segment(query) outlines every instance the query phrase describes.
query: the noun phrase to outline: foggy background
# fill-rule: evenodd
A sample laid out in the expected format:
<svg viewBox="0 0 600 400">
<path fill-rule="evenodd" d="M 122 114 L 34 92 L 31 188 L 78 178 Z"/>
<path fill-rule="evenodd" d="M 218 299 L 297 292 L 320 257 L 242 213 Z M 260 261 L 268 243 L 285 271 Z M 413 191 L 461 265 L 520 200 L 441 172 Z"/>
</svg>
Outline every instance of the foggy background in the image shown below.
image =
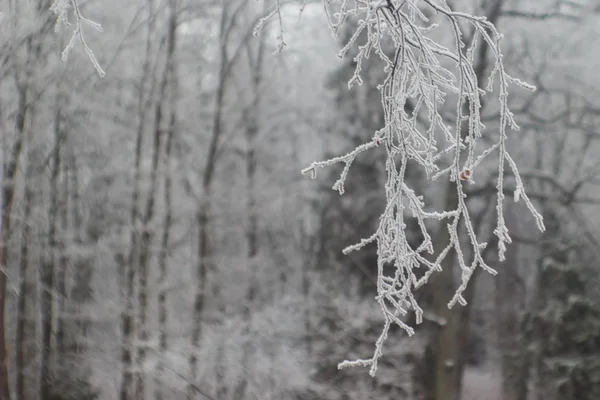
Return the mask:
<svg viewBox="0 0 600 400">
<path fill-rule="evenodd" d="M 106 75 L 101 79 L 78 40 L 64 63 L 60 56 L 77 25 L 57 29 L 49 0 L 2 0 L 0 31 L 0 121 L 5 175 L 1 263 L 6 274 L 5 330 L 11 399 L 49 399 L 388 400 L 600 400 L 599 184 L 600 60 L 600 4 L 592 0 L 448 0 L 454 9 L 488 17 L 505 36 L 502 42 L 506 72 L 538 87 L 534 93 L 513 87 L 508 102 L 522 130 L 510 133 L 508 147 L 518 165 L 530 197 L 546 221 L 546 233 L 539 233 L 529 212 L 508 193 L 505 215 L 513 239 L 504 262 L 499 264 L 494 240 L 496 192 L 493 166 L 480 166 L 466 191 L 477 234 L 491 243 L 485 257 L 499 275 L 476 274 L 467 291 L 468 306 L 445 307 L 460 280 L 458 267 L 419 291 L 425 316 L 412 338 L 396 327 L 391 330 L 374 379 L 365 368 L 337 370 L 339 361 L 371 357 L 384 323 L 376 298 L 377 253 L 374 244 L 344 257 L 341 250 L 376 231 L 385 202 L 385 149 L 364 152 L 353 162 L 343 196 L 330 189 L 344 167 L 340 164 L 320 171 L 315 181 L 299 172 L 314 161 L 341 155 L 370 140 L 384 122 L 378 85 L 386 77 L 375 55 L 363 67 L 363 85 L 348 89 L 356 48 L 342 60 L 335 56 L 358 23 L 349 19 L 337 42 L 330 32 L 321 2 L 310 1 L 298 22 L 301 2 L 285 2 L 282 9 L 284 50 L 276 56 L 279 30 L 273 21 L 255 38 L 253 28 L 275 6 L 272 0 L 80 0 L 81 15 L 103 25 L 102 34 L 84 23 L 80 29 Z M 446 194 L 444 179 L 431 183 L 418 168 L 407 173 L 413 187 L 436 205 Z M 493 94 L 480 110 L 488 130 L 495 129 L 499 117 L 498 100 Z M 491 54 L 476 65 L 485 80 L 493 67 Z M 408 236 L 419 237 L 417 226 L 408 224 Z M 432 32 L 432 37 L 444 41 L 443 32 Z M 449 122 L 456 109 L 446 109 Z"/>
</svg>

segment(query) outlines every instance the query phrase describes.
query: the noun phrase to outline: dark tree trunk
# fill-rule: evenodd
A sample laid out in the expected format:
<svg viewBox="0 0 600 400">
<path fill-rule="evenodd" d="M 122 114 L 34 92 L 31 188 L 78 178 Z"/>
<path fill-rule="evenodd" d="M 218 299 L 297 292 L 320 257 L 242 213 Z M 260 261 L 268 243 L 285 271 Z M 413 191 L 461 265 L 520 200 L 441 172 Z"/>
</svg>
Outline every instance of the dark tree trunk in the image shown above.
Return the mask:
<svg viewBox="0 0 600 400">
<path fill-rule="evenodd" d="M 196 353 L 200 347 L 201 327 L 206 305 L 207 273 L 211 269 L 212 255 L 209 233 L 211 221 L 211 211 L 212 189 L 218 153 L 218 148 L 222 134 L 222 118 L 225 94 L 225 86 L 228 75 L 228 60 L 226 48 L 228 39 L 227 14 L 227 6 L 224 4 L 221 16 L 219 37 L 221 45 L 220 54 L 219 84 L 217 90 L 215 101 L 215 110 L 210 142 L 202 179 L 202 198 L 198 199 L 198 206 L 196 216 L 196 220 L 199 227 L 197 255 L 196 282 L 193 317 L 193 326 L 191 344 L 193 349 L 189 359 L 191 385 L 187 388 L 188 398 L 194 399 L 196 391 L 194 385 L 197 375 L 197 365 L 198 359 Z M 217 380 L 219 380 L 220 365 L 216 365 L 217 373 Z"/>
<path fill-rule="evenodd" d="M 520 336 L 520 323 L 525 304 L 524 283 L 519 275 L 519 258 L 518 253 L 519 245 L 515 244 L 510 252 L 507 252 L 506 259 L 499 274 L 494 278 L 495 288 L 495 301 L 497 341 L 501 356 L 502 390 L 504 400 L 518 400 L 522 385 L 523 376 L 521 365 L 525 356 L 521 351 Z M 506 211 L 507 223 L 514 219 L 514 215 L 510 208 Z"/>
<path fill-rule="evenodd" d="M 67 295 L 66 279 L 67 275 L 68 258 L 65 251 L 66 247 L 66 235 L 68 231 L 68 211 L 67 211 L 69 195 L 69 169 L 67 165 L 63 165 L 61 169 L 63 178 L 62 203 L 57 210 L 60 221 L 60 238 L 57 243 L 58 261 L 57 281 L 58 311 L 56 340 L 57 344 L 57 354 L 61 357 L 65 354 L 67 347 L 67 341 L 68 339 L 66 335 L 67 323 L 65 319 Z M 66 136 L 62 140 L 66 140 Z"/>
<path fill-rule="evenodd" d="M 257 292 L 257 262 L 256 257 L 258 253 L 258 225 L 256 195 L 256 171 L 257 167 L 256 148 L 256 139 L 259 128 L 258 124 L 259 118 L 261 94 L 264 42 L 262 34 L 254 55 L 252 41 L 246 44 L 249 67 L 253 70 L 252 85 L 252 93 L 253 99 L 244 116 L 245 123 L 246 155 L 245 159 L 246 163 L 247 196 L 246 201 L 246 259 L 250 275 L 248 281 L 248 287 L 243 312 L 245 326 L 244 331 L 245 340 L 242 359 L 242 370 L 247 374 L 251 371 L 250 364 L 253 343 L 250 337 L 252 326 L 252 314 Z M 242 376 L 240 381 L 235 390 L 235 398 L 244 398 L 248 381 L 247 376 Z"/>
<path fill-rule="evenodd" d="M 56 239 L 57 233 L 57 215 L 59 195 L 58 180 L 61 164 L 61 155 L 62 117 L 60 107 L 56 112 L 54 120 L 54 148 L 52 158 L 52 167 L 50 181 L 50 206 L 48 211 L 49 219 L 48 244 L 47 254 L 44 259 L 44 263 L 40 272 L 41 278 L 41 293 L 40 297 L 42 341 L 42 345 L 40 367 L 40 398 L 43 400 L 49 400 L 52 395 L 52 382 L 50 376 L 52 368 L 52 337 L 54 326 L 54 316 L 55 268 L 57 243 Z"/>
<path fill-rule="evenodd" d="M 25 383 L 25 369 L 28 359 L 27 354 L 27 338 L 32 338 L 35 334 L 35 324 L 32 325 L 29 321 L 31 317 L 28 311 L 29 299 L 35 297 L 29 275 L 29 256 L 30 224 L 31 208 L 33 200 L 33 191 L 30 185 L 29 180 L 30 167 L 27 163 L 25 174 L 26 187 L 23 201 L 24 205 L 21 241 L 20 256 L 19 287 L 19 295 L 17 302 L 16 350 L 15 367 L 17 376 L 16 381 L 15 392 L 16 400 L 26 400 Z"/>
<path fill-rule="evenodd" d="M 28 114 L 27 98 L 27 89 L 20 82 L 17 76 L 18 103 L 15 127 L 17 137 L 13 146 L 11 157 L 8 163 L 6 170 L 4 170 L 4 159 L 0 164 L 3 174 L 0 175 L 5 183 L 2 189 L 2 215 L 0 225 L 0 266 L 5 269 L 8 264 L 8 253 L 4 245 L 9 241 L 11 234 L 11 216 L 16 184 L 15 180 L 25 139 L 25 125 Z M 0 274 L 0 395 L 6 400 L 10 398 L 7 363 L 8 355 L 6 350 L 5 337 L 5 311 L 6 289 L 6 274 Z M 4 134 L 1 130 L 0 134 Z"/>
<path fill-rule="evenodd" d="M 133 359 L 133 340 L 135 333 L 135 323 L 134 319 L 135 311 L 135 281 L 140 254 L 140 233 L 137 228 L 138 222 L 141 218 L 139 206 L 141 172 L 140 168 L 146 117 L 147 113 L 147 99 L 151 98 L 146 87 L 149 80 L 153 80 L 151 76 L 151 56 L 152 38 L 154 23 L 154 9 L 152 5 L 152 0 L 149 0 L 148 23 L 148 30 L 146 44 L 146 58 L 144 63 L 138 96 L 138 125 L 136 135 L 134 162 L 133 190 L 132 194 L 130 216 L 130 247 L 127 259 L 123 266 L 125 281 L 125 306 L 121 316 L 123 340 L 121 354 L 122 371 L 121 384 L 119 391 L 119 400 L 128 400 L 132 398 L 134 378 L 132 373 Z"/>
<path fill-rule="evenodd" d="M 159 350 L 160 356 L 157 368 L 158 372 L 155 391 L 155 399 L 160 400 L 164 399 L 162 391 L 163 358 L 167 349 L 167 292 L 166 283 L 168 274 L 167 269 L 170 235 L 172 223 L 172 179 L 171 160 L 172 146 L 177 127 L 177 114 L 178 84 L 175 54 L 176 49 L 177 13 L 177 4 L 176 0 L 169 0 L 169 14 L 167 54 L 167 71 L 169 75 L 170 97 L 170 114 L 165 149 L 164 166 L 165 170 L 164 193 L 165 212 L 161 242 L 161 249 L 159 257 L 158 306 L 159 332 Z"/>
<path fill-rule="evenodd" d="M 425 369 L 424 379 L 421 383 L 426 400 L 459 400 L 465 360 L 463 355 L 467 338 L 470 319 L 472 301 L 466 297 L 472 297 L 475 291 L 478 269 L 472 276 L 464 296 L 468 303 L 462 310 L 448 309 L 447 303 L 452 297 L 456 289 L 453 270 L 454 264 L 454 258 L 449 254 L 442 262 L 442 272 L 433 274 L 426 288 L 430 296 L 431 307 L 436 317 L 441 319 L 444 323 L 433 328 L 431 339 L 427 346 L 426 355 L 423 365 Z M 474 67 L 479 87 L 483 86 L 485 73 L 488 66 L 488 59 L 489 47 L 486 42 L 481 42 Z M 449 242 L 450 238 L 445 225 L 441 223 L 439 232 L 435 240 L 435 254 L 439 254 Z M 487 19 L 495 25 L 499 19 L 504 0 L 494 0 L 487 12 Z M 458 206 L 458 197 L 454 185 L 450 185 L 446 195 L 445 210 L 455 210 Z M 486 105 L 482 101 L 480 113 Z M 464 104 L 464 109 L 468 112 L 468 105 Z M 467 128 L 464 124 L 463 129 Z"/>
</svg>

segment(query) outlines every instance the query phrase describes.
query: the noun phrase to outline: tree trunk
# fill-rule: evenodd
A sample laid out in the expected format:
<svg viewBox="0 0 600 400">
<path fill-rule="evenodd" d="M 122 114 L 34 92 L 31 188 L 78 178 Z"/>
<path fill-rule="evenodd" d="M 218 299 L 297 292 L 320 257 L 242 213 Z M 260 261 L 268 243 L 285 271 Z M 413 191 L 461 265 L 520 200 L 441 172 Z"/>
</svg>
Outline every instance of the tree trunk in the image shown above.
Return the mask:
<svg viewBox="0 0 600 400">
<path fill-rule="evenodd" d="M 74 389 L 79 389 L 80 393 L 87 393 L 91 396 L 98 391 L 91 385 L 89 377 L 90 368 L 87 362 L 89 351 L 87 344 L 87 339 L 91 324 L 90 318 L 81 312 L 83 306 L 90 304 L 93 298 L 92 283 L 93 271 L 93 263 L 86 257 L 73 264 L 73 282 L 70 292 L 68 310 L 77 316 L 72 323 L 68 323 L 69 343 L 67 355 L 79 363 L 79 371 L 68 374 L 73 377 L 70 383 Z M 80 205 L 79 198 L 79 193 L 77 161 L 74 155 L 69 157 L 70 185 L 70 191 L 68 195 L 71 199 L 71 228 L 74 241 L 77 246 L 83 245 L 81 214 L 79 210 Z"/>
<path fill-rule="evenodd" d="M 52 167 L 50 181 L 50 204 L 48 212 L 49 220 L 48 243 L 47 255 L 46 256 L 40 272 L 41 288 L 40 300 L 41 300 L 40 310 L 41 314 L 42 345 L 40 365 L 40 400 L 49 400 L 52 395 L 52 383 L 50 375 L 52 368 L 52 336 L 54 325 L 54 309 L 55 277 L 57 219 L 58 199 L 59 194 L 58 183 L 58 178 L 60 170 L 61 142 L 62 131 L 61 123 L 62 117 L 60 107 L 56 112 L 54 120 L 54 146 L 52 158 Z"/>
<path fill-rule="evenodd" d="M 444 322 L 435 327 L 425 353 L 424 363 L 426 372 L 421 383 L 427 400 L 459 400 L 464 369 L 465 360 L 463 355 L 467 338 L 472 304 L 471 300 L 475 292 L 477 276 L 480 269 L 475 271 L 464 294 L 467 305 L 461 310 L 449 309 L 447 305 L 456 290 L 453 268 L 455 259 L 449 253 L 442 262 L 442 271 L 432 275 L 427 287 L 434 315 Z M 487 56 L 490 48 L 487 43 L 481 42 L 474 67 L 479 87 L 483 87 L 484 75 L 488 66 Z M 446 246 L 450 239 L 448 231 L 442 223 L 435 241 L 435 254 L 439 254 Z M 487 19 L 495 25 L 498 21 L 504 0 L 494 0 L 487 13 Z M 455 210 L 458 206 L 458 196 L 451 183 L 446 193 L 445 210 Z M 482 102 L 480 112 L 485 108 L 486 103 Z M 463 108 L 468 111 L 466 103 Z M 463 129 L 469 128 L 463 125 Z"/>
<path fill-rule="evenodd" d="M 167 259 L 169 251 L 170 232 L 172 224 L 172 199 L 171 195 L 172 185 L 171 156 L 173 131 L 175 128 L 175 119 L 173 111 L 167 141 L 165 151 L 165 181 L 164 190 L 165 212 L 161 242 L 161 248 L 158 261 L 159 267 L 158 294 L 158 311 L 159 333 L 159 352 L 160 356 L 157 367 L 158 373 L 157 375 L 155 396 L 156 400 L 161 400 L 163 397 L 161 391 L 162 382 L 161 380 L 163 369 L 163 358 L 167 349 L 167 289 L 166 287 L 168 274 L 167 269 Z"/>
<path fill-rule="evenodd" d="M 494 278 L 495 288 L 495 300 L 497 341 L 501 359 L 502 383 L 503 400 L 518 400 L 518 394 L 522 378 L 520 365 L 522 357 L 519 342 L 521 313 L 525 306 L 523 282 L 519 275 L 519 270 L 518 244 L 514 244 L 511 252 L 507 252 L 506 259 L 499 274 Z M 515 217 L 510 207 L 506 213 L 508 222 Z"/>
<path fill-rule="evenodd" d="M 159 360 L 157 368 L 158 371 L 155 390 L 155 400 L 163 400 L 162 387 L 163 361 L 167 348 L 167 313 L 166 294 L 167 268 L 167 259 L 169 251 L 170 232 L 172 224 L 172 173 L 171 162 L 172 144 L 177 128 L 177 113 L 178 85 L 175 55 L 177 39 L 176 34 L 178 22 L 177 17 L 177 0 L 169 0 L 169 15 L 167 47 L 167 69 L 170 92 L 169 100 L 170 110 L 170 115 L 167 133 L 164 162 L 165 174 L 164 192 L 165 212 L 159 260 L 158 303 L 159 335 Z"/>
<path fill-rule="evenodd" d="M 70 294 L 71 302 L 77 307 L 90 302 L 92 295 L 91 281 L 92 277 L 92 269 L 88 262 L 85 260 L 74 265 L 73 284 Z M 71 216 L 72 220 L 74 240 L 77 245 L 83 245 L 82 230 L 82 220 L 80 211 L 79 186 L 77 163 L 75 156 L 73 154 L 70 158 L 72 208 L 72 212 Z M 80 354 L 85 352 L 85 348 L 83 342 L 88 333 L 90 323 L 87 317 L 82 316 L 76 319 L 77 333 L 82 340 L 78 340 L 75 344 L 75 351 Z M 78 312 L 75 308 L 73 311 Z"/>
<path fill-rule="evenodd" d="M 158 172 L 162 150 L 162 132 L 164 99 L 167 87 L 169 70 L 168 66 L 174 50 L 174 42 L 170 37 L 166 65 L 159 87 L 158 98 L 155 107 L 155 118 L 153 130 L 152 157 L 150 176 L 150 187 L 147 194 L 146 205 L 142 223 L 142 231 L 138 269 L 138 339 L 141 344 L 137 351 L 137 365 L 140 371 L 144 369 L 143 365 L 145 361 L 148 336 L 146 325 L 147 321 L 148 291 L 147 293 L 149 271 L 148 267 L 151 254 L 151 247 L 153 235 L 150 226 L 155 213 L 156 193 L 158 186 Z M 141 371 L 136 381 L 136 397 L 141 400 L 145 398 L 145 379 Z"/>
<path fill-rule="evenodd" d="M 0 266 L 3 270 L 7 267 L 8 253 L 5 246 L 8 242 L 10 238 L 11 224 L 11 215 L 15 190 L 16 180 L 16 174 L 21 156 L 25 133 L 25 124 L 27 113 L 27 98 L 26 89 L 18 84 L 18 104 L 15 128 L 17 136 L 12 151 L 11 157 L 5 172 L 4 165 L 3 151 L 0 151 L 0 179 L 4 183 L 0 194 L 2 207 L 2 216 L 0 220 Z M 4 400 L 8 400 L 10 397 L 7 366 L 8 356 L 5 343 L 5 312 L 6 290 L 6 273 L 0 273 L 0 399 Z M 0 142 L 3 142 L 4 137 L 2 135 Z"/>
<path fill-rule="evenodd" d="M 257 165 L 256 152 L 256 139 L 259 128 L 258 123 L 259 119 L 261 95 L 264 42 L 264 35 L 261 35 L 255 55 L 253 54 L 251 42 L 246 45 L 249 68 L 253 71 L 252 78 L 252 100 L 244 116 L 245 123 L 246 155 L 246 170 L 247 188 L 246 211 L 246 260 L 249 272 L 248 287 L 243 312 L 245 326 L 244 331 L 244 345 L 241 366 L 243 373 L 240 383 L 236 386 L 234 398 L 239 399 L 244 398 L 248 381 L 246 376 L 251 370 L 250 365 L 253 342 L 250 338 L 252 326 L 252 314 L 257 292 L 257 262 L 256 257 L 258 253 L 258 225 L 255 182 Z"/>
<path fill-rule="evenodd" d="M 57 349 L 57 356 L 62 357 L 67 349 L 67 340 L 69 340 L 66 336 L 67 323 L 65 319 L 67 295 L 66 280 L 68 260 L 66 252 L 66 235 L 68 231 L 68 218 L 67 211 L 69 195 L 69 181 L 68 177 L 69 171 L 68 165 L 63 165 L 61 169 L 63 178 L 62 203 L 57 210 L 60 221 L 60 238 L 57 243 L 58 265 L 56 291 L 58 296 L 57 300 L 58 306 L 57 331 L 56 335 Z M 63 140 L 67 141 L 66 133 Z"/>
<path fill-rule="evenodd" d="M 194 382 L 197 376 L 197 352 L 200 344 L 201 328 L 205 305 L 206 293 L 206 280 L 207 272 L 206 261 L 208 257 L 208 247 L 206 243 L 208 238 L 206 226 L 208 219 L 209 206 L 203 202 L 196 215 L 196 220 L 199 227 L 198 238 L 196 281 L 196 292 L 194 302 L 194 323 L 192 333 L 191 343 L 193 347 L 189 360 L 191 382 L 187 390 L 187 395 L 189 399 L 193 399 L 195 393 Z M 205 191 L 204 196 L 208 196 Z"/>
<path fill-rule="evenodd" d="M 199 227 L 198 239 L 196 279 L 196 290 L 194 302 L 192 340 L 191 338 L 192 351 L 189 359 L 190 373 L 190 384 L 187 390 L 188 398 L 194 399 L 196 391 L 193 384 L 197 378 L 197 365 L 198 359 L 197 354 L 200 343 L 202 321 L 204 317 L 206 303 L 207 271 L 213 269 L 209 267 L 213 261 L 211 257 L 211 245 L 209 241 L 209 233 L 211 218 L 212 187 L 216 165 L 218 148 L 222 133 L 222 118 L 225 94 L 225 87 L 228 76 L 228 70 L 227 43 L 230 30 L 227 24 L 227 5 L 223 5 L 220 23 L 219 43 L 221 44 L 220 53 L 219 83 L 215 100 L 215 110 L 209 148 L 202 179 L 202 198 L 198 199 L 198 206 L 196 216 L 197 223 Z M 216 365 L 218 381 L 220 365 Z"/>
<path fill-rule="evenodd" d="M 442 271 L 432 275 L 428 284 L 427 290 L 432 293 L 431 298 L 431 306 L 440 324 L 434 328 L 431 341 L 426 352 L 430 358 L 426 362 L 426 371 L 425 375 L 430 381 L 423 385 L 426 392 L 425 399 L 430 400 L 458 400 L 458 390 L 460 379 L 458 375 L 459 368 L 458 364 L 459 352 L 463 350 L 459 345 L 460 324 L 469 322 L 460 320 L 463 315 L 456 310 L 452 310 L 447 307 L 448 299 L 451 299 L 455 291 L 453 267 L 454 263 L 449 253 L 442 263 Z M 445 226 L 441 224 L 435 242 L 435 254 L 439 254 L 445 247 L 450 240 L 450 235 Z M 452 210 L 458 208 L 458 197 L 454 191 L 449 190 L 446 197 L 445 210 Z M 469 288 L 474 285 L 475 281 L 471 280 Z"/>
<path fill-rule="evenodd" d="M 251 355 L 252 340 L 250 338 L 252 326 L 252 310 L 255 300 L 257 289 L 257 273 L 256 256 L 258 252 L 257 227 L 257 223 L 255 193 L 255 177 L 256 167 L 255 140 L 257 129 L 255 117 L 250 117 L 251 121 L 247 121 L 247 132 L 246 130 L 248 150 L 246 156 L 246 166 L 248 190 L 247 199 L 246 212 L 247 218 L 246 225 L 247 264 L 250 275 L 248 281 L 248 287 L 244 304 L 243 312 L 245 325 L 244 330 L 244 346 L 241 367 L 244 374 L 248 374 Z M 235 398 L 244 398 L 248 380 L 244 375 L 236 389 Z"/>
<path fill-rule="evenodd" d="M 20 253 L 19 290 L 19 295 L 17 301 L 17 317 L 15 359 L 16 378 L 15 395 L 16 400 L 26 400 L 25 383 L 25 369 L 28 358 L 27 349 L 28 345 L 26 339 L 35 337 L 35 323 L 29 322 L 30 317 L 28 309 L 29 299 L 35 298 L 35 294 L 33 290 L 29 275 L 29 259 L 30 221 L 33 198 L 33 191 L 29 182 L 30 169 L 31 167 L 28 162 L 25 168 L 25 190 L 23 204 L 24 205 Z"/>
<path fill-rule="evenodd" d="M 140 235 L 137 226 L 140 215 L 139 206 L 141 171 L 140 167 L 147 105 L 147 82 L 150 77 L 150 72 L 152 37 L 155 17 L 154 12 L 153 1 L 149 0 L 148 23 L 148 31 L 146 45 L 146 58 L 144 62 L 138 97 L 138 123 L 135 146 L 133 188 L 130 215 L 130 247 L 128 257 L 124 265 L 125 289 L 125 306 L 121 316 L 123 340 L 121 353 L 122 371 L 121 384 L 119 392 L 119 400 L 127 400 L 132 398 L 134 381 L 132 372 L 133 352 L 134 323 L 135 303 L 134 292 L 137 265 L 139 258 Z"/>
<path fill-rule="evenodd" d="M 5 343 L 5 311 L 6 289 L 6 275 L 3 273 L 0 274 L 0 399 L 7 400 L 9 391 L 8 389 L 7 354 Z M 7 206 L 6 206 L 4 193 L 6 187 L 3 183 L 0 192 L 0 204 L 2 204 L 2 210 L 3 214 L 0 220 L 0 267 L 4 269 L 7 265 L 6 260 L 6 255 L 4 243 L 6 243 L 7 233 L 5 219 Z M 5 182 L 4 169 L 3 145 L 4 139 L 4 133 L 0 126 L 0 182 Z"/>
<path fill-rule="evenodd" d="M 26 120 L 28 116 L 28 103 L 27 88 L 21 84 L 18 76 L 16 76 L 16 83 L 18 94 L 18 102 L 15 126 L 16 136 L 12 151 L 11 158 L 8 162 L 6 170 L 4 172 L 4 162 L 0 163 L 3 172 L 0 175 L 3 179 L 4 184 L 2 190 L 2 215 L 0 225 L 0 266 L 5 269 L 8 264 L 8 253 L 5 246 L 10 240 L 11 232 L 11 216 L 14 199 L 17 172 L 25 139 L 25 130 Z M 7 359 L 8 357 L 5 342 L 5 310 L 6 288 L 6 274 L 2 273 L 0 276 L 0 396 L 4 396 L 2 400 L 8 400 L 10 397 L 8 382 Z"/>
</svg>

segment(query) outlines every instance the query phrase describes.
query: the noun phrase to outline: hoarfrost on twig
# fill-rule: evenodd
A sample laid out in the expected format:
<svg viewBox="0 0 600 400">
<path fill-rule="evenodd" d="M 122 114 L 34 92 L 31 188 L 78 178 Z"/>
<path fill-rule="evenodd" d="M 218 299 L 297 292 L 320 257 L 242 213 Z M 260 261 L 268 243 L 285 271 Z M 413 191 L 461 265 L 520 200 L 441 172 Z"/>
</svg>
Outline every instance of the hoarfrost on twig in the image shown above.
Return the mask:
<svg viewBox="0 0 600 400">
<path fill-rule="evenodd" d="M 54 0 L 50 8 L 50 10 L 57 16 L 56 31 L 61 24 L 68 27 L 71 26 L 68 15 L 71 9 L 75 20 L 75 29 L 73 30 L 71 38 L 62 53 L 62 60 L 66 61 L 70 52 L 73 48 L 77 40 L 79 40 L 93 65 L 100 77 L 104 77 L 105 73 L 96 58 L 93 52 L 86 42 L 83 31 L 82 25 L 86 24 L 101 32 L 103 31 L 101 25 L 88 19 L 83 17 L 80 11 L 78 0 Z"/>
<path fill-rule="evenodd" d="M 323 161 L 314 162 L 301 172 L 316 178 L 317 169 L 343 162 L 344 168 L 333 188 L 342 194 L 347 175 L 354 159 L 364 151 L 385 147 L 387 181 L 385 185 L 386 205 L 376 233 L 345 249 L 344 253 L 357 250 L 372 242 L 377 244 L 377 300 L 384 318 L 383 330 L 376 343 L 373 356 L 367 360 L 344 361 L 337 367 L 370 366 L 370 374 L 374 376 L 391 324 L 397 324 L 411 336 L 415 330 L 400 319 L 411 308 L 416 314 L 417 323 L 421 322 L 423 313 L 414 296 L 414 291 L 426 283 L 431 274 L 442 269 L 442 260 L 454 251 L 461 269 L 461 283 L 448 305 L 466 304 L 463 294 L 476 267 L 493 274 L 497 273 L 485 263 L 482 252 L 487 244 L 478 240 L 465 202 L 464 183 L 473 183 L 475 170 L 482 160 L 498 152 L 497 198 L 497 223 L 494 232 L 498 239 L 498 253 L 501 261 L 511 240 L 503 215 L 504 194 L 503 179 L 506 160 L 516 179 L 515 200 L 523 199 L 535 219 L 539 229 L 544 230 L 542 218 L 527 196 L 515 163 L 506 150 L 506 129 L 518 130 L 508 106 L 508 83 L 530 91 L 536 88 L 506 74 L 500 47 L 502 36 L 488 19 L 451 10 L 444 0 L 322 0 L 334 36 L 349 17 L 358 21 L 356 30 L 338 54 L 343 57 L 358 44 L 355 71 L 348 85 L 362 84 L 361 74 L 362 64 L 373 52 L 384 62 L 387 75 L 379 88 L 386 123 L 371 139 L 345 155 Z M 409 160 L 421 166 L 429 179 L 434 180 L 447 175 L 450 184 L 456 186 L 457 208 L 438 212 L 426 211 L 424 201 L 406 183 L 406 168 Z M 480 117 L 481 97 L 492 90 L 495 82 L 499 88 L 500 122 L 491 145 L 485 147 L 481 140 L 484 128 Z M 495 60 L 485 90 L 474 69 L 474 55 L 478 46 L 488 46 Z M 453 36 L 453 47 L 449 48 L 433 40 L 429 35 L 438 25 L 429 23 L 423 9 L 430 9 L 449 25 Z M 448 229 L 450 240 L 439 254 L 434 254 L 433 242 L 425 222 L 432 219 L 441 221 L 440 229 Z M 424 240 L 415 248 L 409 244 L 405 230 L 408 211 L 416 219 Z M 442 117 L 439 107 L 444 104 L 449 93 L 456 96 L 456 118 L 451 128 Z M 459 221 L 465 227 L 472 250 L 472 262 L 466 262 L 459 240 Z M 473 28 L 473 35 L 466 44 L 460 26 L 461 22 Z M 261 21 L 256 32 L 271 18 L 280 13 L 280 0 L 276 0 L 276 10 Z M 422 129 L 416 119 L 422 109 L 430 125 Z M 394 44 L 393 56 L 381 49 L 384 38 Z M 384 265 L 394 265 L 394 274 L 384 274 Z M 404 109 L 410 101 L 415 109 L 409 116 Z M 361 34 L 366 32 L 366 43 L 358 43 Z M 420 279 L 415 273 L 421 268 Z"/>
</svg>

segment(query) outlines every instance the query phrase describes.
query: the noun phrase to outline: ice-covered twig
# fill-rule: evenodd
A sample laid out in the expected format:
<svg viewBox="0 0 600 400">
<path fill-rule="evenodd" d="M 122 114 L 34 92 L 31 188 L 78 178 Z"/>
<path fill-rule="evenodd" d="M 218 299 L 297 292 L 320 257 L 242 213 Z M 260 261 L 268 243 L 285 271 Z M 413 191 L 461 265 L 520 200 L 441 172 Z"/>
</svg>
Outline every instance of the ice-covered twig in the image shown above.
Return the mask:
<svg viewBox="0 0 600 400">
<path fill-rule="evenodd" d="M 62 53 L 62 60 L 66 61 L 70 52 L 73 48 L 76 40 L 79 40 L 100 77 L 104 77 L 105 73 L 96 58 L 93 52 L 86 42 L 83 31 L 82 25 L 86 24 L 101 32 L 103 31 L 101 25 L 83 17 L 80 11 L 78 0 L 54 0 L 50 8 L 50 11 L 54 12 L 57 17 L 56 30 L 62 24 L 68 27 L 71 25 L 68 15 L 71 8 L 75 19 L 75 29 L 73 30 L 71 38 Z"/>
<path fill-rule="evenodd" d="M 316 169 L 343 162 L 344 168 L 333 188 L 343 194 L 345 182 L 352 163 L 362 152 L 376 148 L 385 150 L 387 180 L 385 186 L 386 206 L 380 218 L 378 229 L 372 236 L 344 249 L 345 255 L 376 241 L 378 254 L 377 301 L 382 311 L 384 326 L 371 359 L 341 362 L 338 367 L 369 366 L 371 375 L 375 374 L 390 327 L 394 323 L 411 335 L 415 331 L 400 318 L 411 308 L 415 313 L 419 324 L 424 313 L 415 300 L 414 291 L 423 286 L 434 272 L 441 270 L 443 260 L 454 251 L 461 271 L 461 282 L 448 306 L 466 303 L 463 293 L 477 268 L 496 274 L 484 261 L 483 250 L 488 244 L 478 240 L 465 200 L 463 185 L 473 183 L 476 169 L 483 160 L 498 152 L 497 199 L 496 203 L 498 248 L 499 259 L 503 259 L 506 246 L 511 240 L 503 217 L 504 197 L 504 162 L 508 162 L 516 180 L 515 200 L 522 198 L 535 218 L 539 229 L 544 230 L 543 221 L 526 194 L 515 163 L 506 149 L 507 131 L 519 129 L 508 107 L 508 85 L 512 84 L 527 90 L 534 90 L 532 86 L 508 75 L 504 69 L 500 44 L 502 36 L 486 18 L 452 10 L 444 0 L 322 0 L 331 29 L 335 35 L 350 17 L 357 22 L 356 29 L 338 55 L 343 56 L 355 49 L 355 71 L 348 85 L 362 84 L 361 71 L 364 63 L 373 52 L 383 61 L 386 77 L 379 87 L 384 115 L 384 126 L 367 142 L 345 155 L 320 162 L 314 162 L 301 172 L 316 178 Z M 422 167 L 427 177 L 432 180 L 448 175 L 446 183 L 457 187 L 447 193 L 457 197 L 456 209 L 438 211 L 426 210 L 425 200 L 410 188 L 406 178 L 406 168 L 409 161 Z M 499 88 L 500 120 L 495 132 L 486 132 L 486 142 L 481 141 L 485 128 L 481 120 L 481 97 L 493 91 L 494 85 Z M 484 89 L 475 70 L 474 59 L 480 46 L 487 46 L 495 61 Z M 437 42 L 429 36 L 440 24 L 430 24 L 424 11 L 428 8 L 450 27 L 453 43 L 450 47 Z M 448 229 L 449 243 L 440 243 L 442 250 L 436 255 L 426 221 L 443 221 L 441 229 Z M 423 239 L 419 245 L 409 244 L 406 234 L 407 217 L 416 219 Z M 453 95 L 456 118 L 452 127 L 442 116 L 441 107 L 447 102 L 448 94 Z M 463 252 L 459 238 L 459 226 L 465 227 L 472 251 Z M 474 28 L 470 43 L 465 43 L 460 24 Z M 384 51 L 382 43 L 391 41 L 393 45 L 393 51 Z M 261 23 L 279 13 L 279 0 L 275 0 L 278 8 Z M 384 265 L 394 265 L 393 272 L 384 273 Z M 410 102 L 412 112 L 405 111 Z M 470 254 L 470 263 L 466 259 L 466 254 Z M 358 42 L 366 37 L 365 43 Z"/>
</svg>

